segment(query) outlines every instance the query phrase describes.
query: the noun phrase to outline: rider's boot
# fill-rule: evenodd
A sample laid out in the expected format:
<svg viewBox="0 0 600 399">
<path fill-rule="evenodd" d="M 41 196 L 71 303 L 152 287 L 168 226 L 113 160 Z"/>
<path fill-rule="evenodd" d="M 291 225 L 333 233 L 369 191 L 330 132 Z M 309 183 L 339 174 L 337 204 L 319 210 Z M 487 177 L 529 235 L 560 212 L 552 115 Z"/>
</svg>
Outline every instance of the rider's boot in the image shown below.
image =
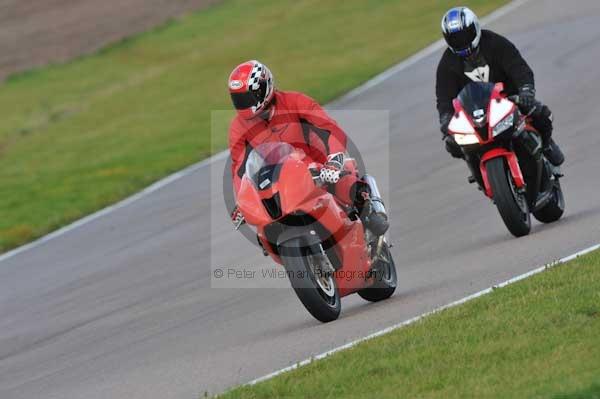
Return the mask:
<svg viewBox="0 0 600 399">
<path fill-rule="evenodd" d="M 389 223 L 386 216 L 382 215 L 378 213 L 372 213 L 369 219 L 368 224 L 369 228 L 373 233 L 373 234 L 377 236 L 381 236 L 385 234 L 389 228 Z"/>
<path fill-rule="evenodd" d="M 553 115 L 550 109 L 545 105 L 538 102 L 538 107 L 537 105 L 536 110 L 532 115 L 533 126 L 541 133 L 543 152 L 547 160 L 555 166 L 559 166 L 564 162 L 565 158 L 563 153 L 559 147 L 552 138 L 553 128 Z"/>
<path fill-rule="evenodd" d="M 564 155 L 562 151 L 559 146 L 555 143 L 551 136 L 544 144 L 543 152 L 548 161 L 555 166 L 559 166 L 563 164 L 565 159 Z"/>
<path fill-rule="evenodd" d="M 381 236 L 385 234 L 389 228 L 389 223 L 386 215 L 373 211 L 372 207 L 367 203 L 365 209 L 361 210 L 360 215 L 361 220 L 366 227 L 368 229 L 376 236 Z"/>
</svg>

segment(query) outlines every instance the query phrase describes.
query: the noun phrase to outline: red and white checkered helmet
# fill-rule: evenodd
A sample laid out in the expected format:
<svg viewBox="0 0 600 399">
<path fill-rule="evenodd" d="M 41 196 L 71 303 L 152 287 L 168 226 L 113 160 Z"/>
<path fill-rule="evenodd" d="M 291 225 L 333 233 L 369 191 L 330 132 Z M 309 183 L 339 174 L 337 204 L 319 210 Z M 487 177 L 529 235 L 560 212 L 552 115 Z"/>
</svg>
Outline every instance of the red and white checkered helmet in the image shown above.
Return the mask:
<svg viewBox="0 0 600 399">
<path fill-rule="evenodd" d="M 230 75 L 228 85 L 233 104 L 239 115 L 246 119 L 250 119 L 260 115 L 269 108 L 274 95 L 274 79 L 269 69 L 263 64 L 256 60 L 252 60 L 244 63 L 237 66 Z"/>
</svg>

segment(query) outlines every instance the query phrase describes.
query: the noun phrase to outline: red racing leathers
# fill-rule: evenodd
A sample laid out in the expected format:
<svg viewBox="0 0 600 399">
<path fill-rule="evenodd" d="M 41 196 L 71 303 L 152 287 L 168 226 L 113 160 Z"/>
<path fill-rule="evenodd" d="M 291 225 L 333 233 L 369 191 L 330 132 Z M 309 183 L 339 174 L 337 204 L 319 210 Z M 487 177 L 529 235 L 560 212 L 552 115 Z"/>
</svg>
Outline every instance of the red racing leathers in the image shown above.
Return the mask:
<svg viewBox="0 0 600 399">
<path fill-rule="evenodd" d="M 301 93 L 296 92 L 276 91 L 272 105 L 273 110 L 271 116 L 268 120 L 258 117 L 251 119 L 245 119 L 237 115 L 231 123 L 229 135 L 229 146 L 232 162 L 232 175 L 234 191 L 237 195 L 245 169 L 247 156 L 254 147 L 262 143 L 279 141 L 288 143 L 304 151 L 312 161 L 322 164 L 326 163 L 328 155 L 338 153 L 346 153 L 347 136 L 339 126 L 323 109 L 316 101 Z M 339 200 L 348 205 L 353 205 L 355 198 L 355 183 L 359 180 L 356 170 L 340 179 L 336 184 L 334 193 Z"/>
</svg>

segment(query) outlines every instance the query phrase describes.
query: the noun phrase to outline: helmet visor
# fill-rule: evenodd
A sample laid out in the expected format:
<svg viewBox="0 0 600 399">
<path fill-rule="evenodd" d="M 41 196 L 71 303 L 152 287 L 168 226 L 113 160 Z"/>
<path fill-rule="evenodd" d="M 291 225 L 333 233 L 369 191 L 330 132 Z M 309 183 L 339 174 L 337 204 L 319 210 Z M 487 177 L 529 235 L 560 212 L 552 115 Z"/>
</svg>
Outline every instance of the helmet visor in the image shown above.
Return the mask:
<svg viewBox="0 0 600 399">
<path fill-rule="evenodd" d="M 259 90 L 250 90 L 246 92 L 240 93 L 231 93 L 231 97 L 235 108 L 239 110 L 246 109 L 255 106 L 264 101 L 266 94 L 267 86 L 266 81 L 262 80 L 259 84 Z"/>
<path fill-rule="evenodd" d="M 245 92 L 241 93 L 231 93 L 231 97 L 234 107 L 239 110 L 247 109 L 257 105 L 259 102 L 254 93 L 252 92 Z"/>
<path fill-rule="evenodd" d="M 444 35 L 447 43 L 455 52 L 470 49 L 477 36 L 477 31 L 474 23 L 470 25 L 470 26 L 464 29 L 460 30 L 456 32 L 451 32 Z"/>
</svg>

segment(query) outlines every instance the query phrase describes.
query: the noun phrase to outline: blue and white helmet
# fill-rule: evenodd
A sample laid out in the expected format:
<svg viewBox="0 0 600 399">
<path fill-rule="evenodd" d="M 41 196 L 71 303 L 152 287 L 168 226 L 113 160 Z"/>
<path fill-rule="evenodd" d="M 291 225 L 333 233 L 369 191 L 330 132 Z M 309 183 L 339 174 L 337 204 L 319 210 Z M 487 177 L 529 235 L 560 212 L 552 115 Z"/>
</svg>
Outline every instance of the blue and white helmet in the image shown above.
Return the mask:
<svg viewBox="0 0 600 399">
<path fill-rule="evenodd" d="M 444 37 L 451 51 L 456 54 L 462 57 L 467 57 L 475 53 L 479 45 L 481 37 L 481 30 L 479 20 L 473 11 L 466 7 L 456 7 L 449 10 L 442 19 L 441 26 Z"/>
</svg>

